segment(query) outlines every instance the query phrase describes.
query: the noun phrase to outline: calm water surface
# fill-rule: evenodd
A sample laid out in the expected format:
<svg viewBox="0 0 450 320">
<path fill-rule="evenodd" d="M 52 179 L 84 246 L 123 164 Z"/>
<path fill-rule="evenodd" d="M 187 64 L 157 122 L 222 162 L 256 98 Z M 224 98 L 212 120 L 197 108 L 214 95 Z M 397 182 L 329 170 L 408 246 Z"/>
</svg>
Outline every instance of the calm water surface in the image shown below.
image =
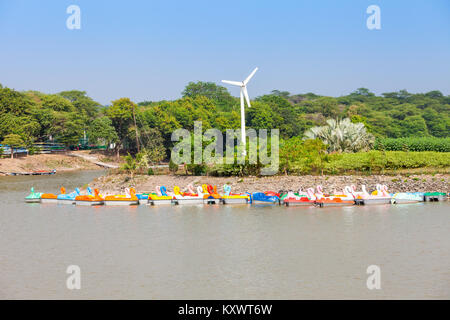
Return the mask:
<svg viewBox="0 0 450 320">
<path fill-rule="evenodd" d="M 450 206 L 449 202 L 409 205 L 311 209 L 303 208 L 229 206 L 187 207 L 84 207 L 57 205 L 25 204 L 23 200 L 32 185 L 38 191 L 57 192 L 62 184 L 69 191 L 90 181 L 103 172 L 77 172 L 38 177 L 0 177 L 0 298 L 63 299 L 95 298 L 118 299 L 126 298 L 145 299 L 300 299 L 333 298 L 382 299 L 450 298 Z M 67 290 L 66 285 L 66 267 L 77 264 L 81 269 L 81 290 Z M 381 290 L 368 290 L 366 268 L 373 264 L 381 267 Z"/>
</svg>

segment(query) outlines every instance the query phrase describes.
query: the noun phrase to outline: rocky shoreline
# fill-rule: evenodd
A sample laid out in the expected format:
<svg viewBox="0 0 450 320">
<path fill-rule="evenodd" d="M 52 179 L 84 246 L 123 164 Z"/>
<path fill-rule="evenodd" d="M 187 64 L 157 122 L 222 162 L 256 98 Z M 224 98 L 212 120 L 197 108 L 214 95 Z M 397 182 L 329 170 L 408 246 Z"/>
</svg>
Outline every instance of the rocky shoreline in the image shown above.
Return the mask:
<svg viewBox="0 0 450 320">
<path fill-rule="evenodd" d="M 297 191 L 300 187 L 303 191 L 310 187 L 322 185 L 325 193 L 342 192 L 342 188 L 347 185 L 356 185 L 359 191 L 362 184 L 366 185 L 367 190 L 374 190 L 377 184 L 386 184 L 390 192 L 443 192 L 448 193 L 450 190 L 448 174 L 439 174 L 397 175 L 393 176 L 383 175 L 374 175 L 364 176 L 358 175 L 336 176 L 315 176 L 311 175 L 297 176 L 240 177 L 218 177 L 196 176 L 162 175 L 155 175 L 151 176 L 143 175 L 112 174 L 112 173 L 95 179 L 88 185 L 94 188 L 97 188 L 106 194 L 121 193 L 128 187 L 133 187 L 139 192 L 154 192 L 156 186 L 164 185 L 169 190 L 173 190 L 174 186 L 178 185 L 182 191 L 186 190 L 186 186 L 191 183 L 195 185 L 207 184 L 216 185 L 221 192 L 223 184 L 229 184 L 232 188 L 232 192 L 246 192 L 290 190 Z"/>
</svg>

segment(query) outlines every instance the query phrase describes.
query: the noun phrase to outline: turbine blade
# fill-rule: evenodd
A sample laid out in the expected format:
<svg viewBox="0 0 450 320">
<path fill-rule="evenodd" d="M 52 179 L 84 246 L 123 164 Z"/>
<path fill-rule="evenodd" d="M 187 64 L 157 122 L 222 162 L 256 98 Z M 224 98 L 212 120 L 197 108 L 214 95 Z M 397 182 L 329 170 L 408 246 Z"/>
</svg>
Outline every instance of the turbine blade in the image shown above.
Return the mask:
<svg viewBox="0 0 450 320">
<path fill-rule="evenodd" d="M 257 66 L 252 72 L 243 82 L 244 85 L 246 85 L 254 75 L 258 69 Z"/>
<path fill-rule="evenodd" d="M 224 83 L 225 83 L 237 86 L 242 86 L 242 82 L 235 81 L 223 80 L 221 81 Z"/>
<path fill-rule="evenodd" d="M 245 98 L 247 102 L 248 107 L 251 107 L 249 96 L 247 90 L 247 88 L 245 87 L 243 87 L 243 91 Z"/>
</svg>

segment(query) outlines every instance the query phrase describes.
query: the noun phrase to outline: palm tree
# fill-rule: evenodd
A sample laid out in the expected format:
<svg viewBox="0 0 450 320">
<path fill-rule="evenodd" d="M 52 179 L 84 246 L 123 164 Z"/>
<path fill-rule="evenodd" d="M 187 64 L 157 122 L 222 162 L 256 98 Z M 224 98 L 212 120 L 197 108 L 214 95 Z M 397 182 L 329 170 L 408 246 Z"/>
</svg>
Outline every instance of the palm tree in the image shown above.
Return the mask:
<svg viewBox="0 0 450 320">
<path fill-rule="evenodd" d="M 348 117 L 342 120 L 329 119 L 326 126 L 320 126 L 311 128 L 305 132 L 304 139 L 314 139 L 318 138 L 328 145 L 328 152 L 354 152 L 368 150 L 373 146 L 374 140 L 374 136 L 367 131 L 363 123 L 352 123 Z"/>
</svg>

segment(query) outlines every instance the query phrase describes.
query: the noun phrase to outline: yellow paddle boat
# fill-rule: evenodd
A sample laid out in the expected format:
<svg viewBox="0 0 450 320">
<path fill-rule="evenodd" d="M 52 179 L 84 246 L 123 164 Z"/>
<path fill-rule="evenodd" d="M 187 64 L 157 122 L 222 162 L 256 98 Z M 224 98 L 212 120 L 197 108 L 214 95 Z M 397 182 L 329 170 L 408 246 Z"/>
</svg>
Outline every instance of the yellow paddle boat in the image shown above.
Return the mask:
<svg viewBox="0 0 450 320">
<path fill-rule="evenodd" d="M 139 200 L 136 195 L 135 189 L 134 188 L 128 189 L 130 188 L 126 188 L 125 191 L 125 195 L 113 195 L 105 196 L 104 199 L 104 204 L 107 205 L 137 205 L 139 204 Z"/>
<path fill-rule="evenodd" d="M 221 200 L 223 204 L 246 204 L 249 202 L 250 198 L 249 194 L 244 193 L 238 194 L 232 194 L 231 191 L 231 186 L 225 184 L 223 187 L 225 194 L 221 196 Z"/>
<path fill-rule="evenodd" d="M 148 204 L 153 205 L 168 205 L 172 204 L 172 202 L 173 196 L 168 195 L 167 190 L 165 186 L 157 186 L 156 189 L 156 194 L 150 193 L 148 196 Z"/>
</svg>

